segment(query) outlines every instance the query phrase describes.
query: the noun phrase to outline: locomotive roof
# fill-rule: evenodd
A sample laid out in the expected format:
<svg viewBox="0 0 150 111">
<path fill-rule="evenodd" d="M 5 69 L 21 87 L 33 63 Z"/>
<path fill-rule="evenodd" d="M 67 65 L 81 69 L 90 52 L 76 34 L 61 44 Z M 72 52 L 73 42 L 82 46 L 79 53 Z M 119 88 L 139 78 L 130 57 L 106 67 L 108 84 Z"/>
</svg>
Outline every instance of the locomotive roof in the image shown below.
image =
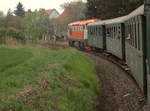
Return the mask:
<svg viewBox="0 0 150 111">
<path fill-rule="evenodd" d="M 104 20 L 92 23 L 88 24 L 90 26 L 99 25 L 112 24 L 118 23 L 122 23 L 127 20 L 135 16 L 142 15 L 144 14 L 144 5 L 141 6 L 129 14 L 125 16 L 119 17 L 112 19 Z"/>
<path fill-rule="evenodd" d="M 67 25 L 70 26 L 81 26 L 86 25 L 90 23 L 92 23 L 100 20 L 98 19 L 89 19 L 91 20 L 86 20 L 73 22 Z"/>
</svg>

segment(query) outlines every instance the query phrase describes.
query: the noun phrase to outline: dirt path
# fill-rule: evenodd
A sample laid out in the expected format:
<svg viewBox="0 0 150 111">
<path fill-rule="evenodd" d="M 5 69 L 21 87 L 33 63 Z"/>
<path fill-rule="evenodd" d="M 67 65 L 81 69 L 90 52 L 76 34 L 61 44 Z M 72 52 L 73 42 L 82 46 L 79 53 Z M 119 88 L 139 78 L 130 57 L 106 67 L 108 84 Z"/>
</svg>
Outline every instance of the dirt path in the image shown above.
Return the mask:
<svg viewBox="0 0 150 111">
<path fill-rule="evenodd" d="M 142 108 L 144 104 L 144 100 L 143 96 L 140 91 L 134 83 L 132 79 L 130 79 L 128 75 L 121 69 L 118 69 L 118 67 L 112 63 L 104 59 L 90 54 L 85 54 L 87 55 L 95 61 L 96 65 L 96 71 L 100 79 L 100 84 L 102 88 L 102 95 L 100 98 L 100 103 L 97 107 L 97 111 L 142 111 Z"/>
</svg>

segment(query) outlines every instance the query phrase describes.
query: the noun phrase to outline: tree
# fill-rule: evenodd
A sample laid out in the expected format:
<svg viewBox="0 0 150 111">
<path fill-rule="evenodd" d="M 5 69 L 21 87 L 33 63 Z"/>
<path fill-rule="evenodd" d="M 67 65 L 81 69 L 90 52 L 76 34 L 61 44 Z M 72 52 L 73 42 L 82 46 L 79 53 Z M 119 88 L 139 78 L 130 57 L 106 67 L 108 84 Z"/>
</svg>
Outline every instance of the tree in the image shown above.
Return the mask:
<svg viewBox="0 0 150 111">
<path fill-rule="evenodd" d="M 12 22 L 13 15 L 13 13 L 10 8 L 7 12 L 7 15 L 5 21 L 5 26 L 8 27 L 9 26 L 8 24 L 11 20 Z"/>
<path fill-rule="evenodd" d="M 7 12 L 7 18 L 11 18 L 13 15 L 13 13 L 10 8 Z"/>
<path fill-rule="evenodd" d="M 3 12 L 1 10 L 0 13 L 0 27 L 4 27 L 4 23 L 5 17 Z"/>
<path fill-rule="evenodd" d="M 82 0 L 77 0 L 79 1 L 70 2 L 62 4 L 61 6 L 64 11 L 60 17 L 58 19 L 54 20 L 54 24 L 53 25 L 56 30 L 57 35 L 62 36 L 67 36 L 67 25 L 71 22 L 80 20 L 84 20 L 86 17 L 85 12 L 86 14 L 87 9 L 86 7 L 86 3 L 82 2 Z"/>
<path fill-rule="evenodd" d="M 87 9 L 86 7 L 86 3 L 82 2 L 82 0 L 80 0 L 73 2 L 65 3 L 61 5 L 62 9 L 66 10 L 68 14 L 68 17 L 66 18 L 70 19 L 70 21 L 82 20 L 86 18 L 85 13 Z"/>
<path fill-rule="evenodd" d="M 42 35 L 45 33 L 50 33 L 50 29 L 49 25 L 50 27 L 50 22 L 48 17 L 46 13 L 41 10 L 40 11 L 36 11 L 28 14 L 23 18 L 24 30 L 25 34 L 27 38 L 32 40 L 35 41 L 38 39 L 42 38 Z"/>
<path fill-rule="evenodd" d="M 86 16 L 87 14 L 87 18 L 94 18 L 107 19 L 114 18 L 120 16 L 122 16 L 128 14 L 132 11 L 138 7 L 142 4 L 143 4 L 143 0 L 87 0 L 87 8 L 88 10 Z"/>
<path fill-rule="evenodd" d="M 16 16 L 24 17 L 25 13 L 22 3 L 19 2 L 17 6 L 15 11 L 14 12 Z"/>
</svg>

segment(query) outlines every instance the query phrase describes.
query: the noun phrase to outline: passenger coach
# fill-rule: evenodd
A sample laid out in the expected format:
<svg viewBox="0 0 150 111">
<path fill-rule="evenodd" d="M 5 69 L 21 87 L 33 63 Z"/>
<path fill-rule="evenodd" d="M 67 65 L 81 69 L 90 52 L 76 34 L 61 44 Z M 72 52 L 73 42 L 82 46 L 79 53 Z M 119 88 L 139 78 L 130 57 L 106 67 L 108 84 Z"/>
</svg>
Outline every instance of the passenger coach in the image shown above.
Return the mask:
<svg viewBox="0 0 150 111">
<path fill-rule="evenodd" d="M 125 22 L 124 20 L 125 28 L 125 46 L 126 58 L 126 62 L 131 69 L 133 76 L 136 80 L 143 91 L 146 93 L 147 87 L 147 83 L 146 66 L 146 34 L 146 28 L 144 12 L 144 5 L 143 5 L 131 13 L 127 16 Z"/>
<path fill-rule="evenodd" d="M 100 48 L 106 50 L 108 51 L 106 52 L 109 52 L 123 60 L 125 60 L 125 42 L 124 29 L 124 25 L 123 23 L 126 16 L 122 17 L 121 17 L 113 19 L 105 20 L 89 24 L 88 27 L 88 33 L 89 31 L 88 40 L 88 45 L 92 46 L 93 47 Z"/>
</svg>

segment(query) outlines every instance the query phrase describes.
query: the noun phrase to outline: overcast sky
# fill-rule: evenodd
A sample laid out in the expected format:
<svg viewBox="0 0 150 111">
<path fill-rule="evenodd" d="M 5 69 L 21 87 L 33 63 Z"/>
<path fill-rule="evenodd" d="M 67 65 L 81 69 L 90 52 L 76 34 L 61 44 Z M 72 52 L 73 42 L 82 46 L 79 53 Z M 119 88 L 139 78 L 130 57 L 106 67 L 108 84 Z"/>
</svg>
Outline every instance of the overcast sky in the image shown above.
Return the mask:
<svg viewBox="0 0 150 111">
<path fill-rule="evenodd" d="M 76 0 L 0 0 L 1 1 L 0 4 L 0 10 L 4 12 L 6 14 L 8 9 L 11 8 L 13 12 L 13 10 L 17 7 L 15 6 L 19 3 L 17 2 L 21 2 L 24 6 L 25 10 L 30 9 L 33 11 L 33 10 L 41 8 L 49 9 L 56 8 L 61 14 L 62 10 L 60 7 L 60 5 L 66 2 L 74 1 L 78 1 Z M 86 0 L 82 0 L 84 1 Z"/>
</svg>

